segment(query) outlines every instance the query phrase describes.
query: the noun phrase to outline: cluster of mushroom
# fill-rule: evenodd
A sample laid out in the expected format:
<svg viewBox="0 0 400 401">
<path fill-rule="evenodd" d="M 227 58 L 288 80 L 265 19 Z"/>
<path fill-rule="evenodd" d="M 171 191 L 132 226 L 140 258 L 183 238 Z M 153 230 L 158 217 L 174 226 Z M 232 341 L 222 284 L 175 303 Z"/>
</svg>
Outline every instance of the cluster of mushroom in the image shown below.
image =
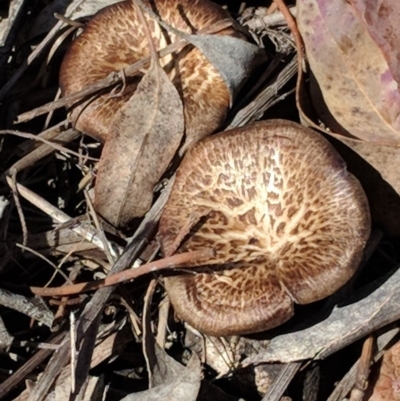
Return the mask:
<svg viewBox="0 0 400 401">
<path fill-rule="evenodd" d="M 137 4 L 138 0 L 126 0 L 103 9 L 95 15 L 69 49 L 62 63 L 60 73 L 60 85 L 64 96 L 80 91 L 115 72 L 131 68 L 133 76 L 123 73 L 123 83 L 111 93 L 103 88 L 101 93 L 82 101 L 71 109 L 70 119 L 77 129 L 103 142 L 104 146 L 97 170 L 97 178 L 94 190 L 94 205 L 99 214 L 112 225 L 120 227 L 127 225 L 132 219 L 143 216 L 151 207 L 154 189 L 176 154 L 183 154 L 187 148 L 220 127 L 224 120 L 235 92 L 248 73 L 246 68 L 233 70 L 233 84 L 216 61 L 210 62 L 211 55 L 206 55 L 190 42 L 202 39 L 208 49 L 217 42 L 219 48 L 228 42 L 232 46 L 231 53 L 237 54 L 243 49 L 245 64 L 251 64 L 256 56 L 258 48 L 244 40 L 244 36 L 233 27 L 233 21 L 225 9 L 207 0 L 169 0 L 141 1 L 142 7 Z M 164 51 L 167 45 L 177 45 L 174 50 L 158 56 L 156 51 Z M 178 41 L 181 37 L 185 38 L 184 45 Z"/>
<path fill-rule="evenodd" d="M 166 290 L 178 315 L 200 331 L 212 335 L 228 335 L 260 332 L 281 324 L 292 316 L 294 303 L 304 304 L 324 298 L 339 289 L 355 272 L 370 232 L 370 218 L 366 197 L 357 179 L 348 172 L 344 162 L 329 142 L 320 135 L 295 123 L 281 120 L 273 120 L 258 123 L 203 139 L 189 150 L 180 165 L 172 192 L 161 219 L 158 235 L 164 255 L 211 248 L 216 251 L 214 256 L 182 274 L 177 272 L 165 279 Z M 115 70 L 123 68 L 148 55 L 144 33 L 139 28 L 132 0 L 128 0 L 107 8 L 95 17 L 67 54 L 61 69 L 61 86 L 65 95 L 78 91 Z M 198 49 L 194 48 L 180 56 L 181 67 L 179 76 L 184 106 L 186 132 L 195 142 L 210 134 L 222 124 L 229 106 L 229 92 L 224 81 Z M 77 128 L 105 142 L 116 111 L 133 92 L 136 84 L 128 80 L 127 89 L 121 97 L 110 97 L 104 94 L 92 101 L 78 105 L 72 111 L 71 118 Z M 160 17 L 182 30 L 190 30 L 193 23 L 197 30 L 227 16 L 224 10 L 206 0 L 156 0 Z M 197 222 L 176 249 L 177 239 L 194 218 Z M 152 34 L 157 45 L 163 44 L 161 30 L 154 24 Z M 100 25 L 108 27 L 101 41 L 95 41 Z M 223 34 L 239 35 L 229 28 Z M 185 19 L 179 12 L 180 7 L 185 7 Z M 128 42 L 122 48 L 114 49 L 121 42 Z"/>
</svg>

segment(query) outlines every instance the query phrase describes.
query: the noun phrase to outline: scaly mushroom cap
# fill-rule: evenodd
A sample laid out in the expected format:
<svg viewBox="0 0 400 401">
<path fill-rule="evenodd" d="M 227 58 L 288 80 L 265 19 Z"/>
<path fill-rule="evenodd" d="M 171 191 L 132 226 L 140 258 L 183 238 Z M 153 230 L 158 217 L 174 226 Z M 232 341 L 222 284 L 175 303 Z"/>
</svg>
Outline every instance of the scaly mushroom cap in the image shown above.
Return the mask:
<svg viewBox="0 0 400 401">
<path fill-rule="evenodd" d="M 290 121 L 272 120 L 254 124 L 206 138 L 189 151 L 179 168 L 173 189 L 160 221 L 159 237 L 164 254 L 173 253 L 174 242 L 183 229 L 196 214 L 205 215 L 184 239 L 177 253 L 208 248 L 214 249 L 217 255 L 188 273 L 165 278 L 166 290 L 178 315 L 203 333 L 219 336 L 260 332 L 282 324 L 293 315 L 293 302 L 305 304 L 327 297 L 346 283 L 358 267 L 370 230 L 370 216 L 366 197 L 357 179 L 347 171 L 344 162 L 329 142 L 315 132 Z"/>
<path fill-rule="evenodd" d="M 135 9 L 133 0 L 128 0 L 104 8 L 90 21 L 84 31 L 71 46 L 63 61 L 60 72 L 60 85 L 64 96 L 78 91 L 115 71 L 119 71 L 144 58 L 150 56 L 149 44 Z M 217 70 L 197 48 L 188 45 L 181 51 L 160 60 L 183 97 L 186 129 L 187 136 L 194 142 L 216 130 L 224 120 L 229 106 L 230 96 L 228 88 Z M 207 0 L 153 0 L 151 3 L 154 10 L 164 21 L 176 28 L 187 33 L 194 33 L 219 21 L 230 18 L 228 13 L 217 5 Z M 127 78 L 128 84 L 122 96 L 110 97 L 109 91 L 101 96 L 73 108 L 71 118 L 76 128 L 104 142 L 117 112 L 135 91 L 138 79 Z M 161 48 L 177 40 L 175 36 L 167 33 L 145 14 L 156 48 Z M 243 37 L 232 28 L 228 28 L 218 34 Z"/>
</svg>

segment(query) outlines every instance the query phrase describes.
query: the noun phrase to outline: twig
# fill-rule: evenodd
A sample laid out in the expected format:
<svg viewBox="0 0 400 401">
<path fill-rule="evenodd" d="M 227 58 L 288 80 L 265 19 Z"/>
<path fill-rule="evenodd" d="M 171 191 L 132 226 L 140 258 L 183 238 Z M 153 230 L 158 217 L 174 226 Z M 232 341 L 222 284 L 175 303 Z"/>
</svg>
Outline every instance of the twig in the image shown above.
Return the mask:
<svg viewBox="0 0 400 401">
<path fill-rule="evenodd" d="M 85 24 L 71 19 L 63 15 L 58 13 L 54 13 L 54 17 L 58 20 L 64 22 L 65 24 L 75 28 L 84 28 Z"/>
<path fill-rule="evenodd" d="M 44 144 L 48 145 L 54 149 L 69 154 L 73 155 L 80 158 L 80 154 L 71 150 L 68 149 L 54 142 L 48 140 L 40 136 L 39 136 L 29 133 L 22 132 L 14 130 L 0 130 L 0 135 L 6 135 L 8 134 L 27 139 L 29 139 L 44 143 Z M 88 160 L 97 161 L 99 160 L 91 157 L 87 157 Z"/>
<path fill-rule="evenodd" d="M 190 262 L 194 262 L 212 257 L 214 253 L 212 249 L 203 249 L 205 250 L 194 251 L 178 254 L 145 264 L 137 268 L 120 272 L 101 280 L 65 286 L 48 288 L 34 287 L 30 287 L 31 291 L 36 295 L 45 297 L 50 296 L 62 296 L 76 294 L 86 291 L 96 290 L 108 286 L 112 286 L 141 276 L 149 273 L 171 268 L 175 267 L 184 263 Z"/>
<path fill-rule="evenodd" d="M 298 110 L 301 110 L 300 99 L 300 91 L 303 79 L 303 60 L 305 60 L 305 54 L 303 41 L 300 34 L 296 23 L 293 16 L 286 5 L 283 0 L 274 0 L 278 7 L 280 12 L 282 13 L 286 20 L 289 28 L 292 33 L 295 40 L 297 51 L 297 59 L 298 73 L 296 85 L 296 103 Z"/>
<path fill-rule="evenodd" d="M 53 313 L 48 309 L 46 305 L 39 300 L 38 299 L 30 298 L 18 294 L 14 294 L 4 289 L 0 289 L 0 305 L 1 305 L 19 312 L 47 326 L 47 327 L 51 327 L 53 320 Z"/>
<path fill-rule="evenodd" d="M 9 377 L 3 381 L 0 385 L 0 399 L 1 399 L 12 390 L 32 372 L 45 360 L 53 353 L 53 349 L 48 348 L 46 349 L 41 349 Z M 59 345 L 65 337 L 65 333 L 61 333 L 51 340 L 51 343 Z"/>
<path fill-rule="evenodd" d="M 14 74 L 0 90 L 0 102 L 3 100 L 11 89 L 16 83 L 29 66 L 31 65 L 33 61 L 45 48 L 59 31 L 59 30 L 65 26 L 65 23 L 62 21 L 58 21 L 57 23 L 46 36 L 43 40 L 32 52 L 28 57 L 25 63 L 22 64 Z M 72 13 L 75 9 L 79 7 L 84 0 L 74 0 L 69 7 Z"/>
<path fill-rule="evenodd" d="M 278 376 L 274 382 L 269 388 L 267 392 L 262 399 L 262 401 L 279 401 L 293 378 L 301 366 L 300 362 L 285 364 L 284 368 L 280 372 Z"/>
<path fill-rule="evenodd" d="M 59 223 L 65 223 L 72 220 L 71 217 L 64 213 L 54 206 L 24 186 L 17 183 L 16 186 L 19 194 L 34 205 L 47 214 L 55 221 Z M 84 238 L 89 242 L 94 244 L 100 249 L 104 251 L 104 245 L 95 229 L 94 229 L 89 225 L 85 227 L 80 224 L 76 226 L 70 228 Z M 10 177 L 6 177 L 7 181 L 10 186 L 12 185 L 12 181 Z M 119 246 L 118 250 L 121 252 L 122 250 Z M 115 251 L 114 254 L 116 256 Z"/>
<path fill-rule="evenodd" d="M 341 380 L 327 400 L 328 401 L 340 401 L 344 399 L 348 394 L 354 386 L 358 370 L 358 366 L 360 362 L 360 358 L 355 363 Z M 398 338 L 399 330 L 398 326 L 393 329 L 386 332 L 378 337 L 377 344 L 378 351 L 375 353 L 374 360 L 375 363 L 381 358 L 385 350 L 389 344 L 393 342 L 396 337 Z"/>
<path fill-rule="evenodd" d="M 151 388 L 153 384 L 153 378 L 154 368 L 157 363 L 157 359 L 155 353 L 155 339 L 152 332 L 151 327 L 151 319 L 150 308 L 153 296 L 158 282 L 154 279 L 152 279 L 149 284 L 144 298 L 144 303 L 142 320 L 143 334 L 142 348 L 148 374 L 149 388 Z"/>
<path fill-rule="evenodd" d="M 111 266 L 116 261 L 115 254 L 114 252 L 114 258 L 111 252 L 111 246 L 105 235 L 104 231 L 101 227 L 97 214 L 95 210 L 91 199 L 87 190 L 86 189 L 83 191 L 89 210 L 90 214 L 93 220 L 98 233 L 100 239 L 103 243 L 104 251 L 109 262 Z"/>
<path fill-rule="evenodd" d="M 21 226 L 23 238 L 23 245 L 26 246 L 28 241 L 28 231 L 26 222 L 22 206 L 20 200 L 17 188 L 16 173 L 17 172 L 13 172 L 13 174 L 9 177 L 7 177 L 7 181 L 11 189 L 15 205 L 17 211 Z"/>
<path fill-rule="evenodd" d="M 367 389 L 371 362 L 374 343 L 375 343 L 373 335 L 370 335 L 364 342 L 361 356 L 358 363 L 356 380 L 350 396 L 350 401 L 360 401 L 363 399 L 365 390 Z"/>
<path fill-rule="evenodd" d="M 39 252 L 29 247 L 22 244 L 17 243 L 16 246 L 22 249 L 31 253 L 39 258 L 43 260 L 47 263 L 54 269 L 55 273 L 59 273 L 67 282 L 72 283 L 69 278 L 60 268 L 60 266 L 55 265 L 53 262 Z"/>
<path fill-rule="evenodd" d="M 237 112 L 227 128 L 228 129 L 242 126 L 261 117 L 265 112 L 277 100 L 276 95 L 289 81 L 296 74 L 297 66 L 297 59 L 295 56 L 279 74 L 274 82 L 267 87 L 260 93 L 259 93 L 255 99 L 242 109 Z"/>
<path fill-rule="evenodd" d="M 76 343 L 76 323 L 75 316 L 74 312 L 70 312 L 70 358 L 71 380 L 70 379 L 71 386 L 71 394 L 75 393 L 76 377 L 75 373 L 76 365 L 76 358 L 77 354 Z"/>
<path fill-rule="evenodd" d="M 147 22 L 143 13 L 140 3 L 137 2 L 137 0 L 134 0 L 134 6 L 138 15 L 147 40 L 149 45 L 150 50 L 150 54 L 152 61 L 152 63 L 159 62 L 159 60 L 156 48 Z"/>
<path fill-rule="evenodd" d="M 207 215 L 211 212 L 211 208 L 205 208 L 207 209 L 200 211 L 202 212 L 191 213 L 188 220 L 181 228 L 173 242 L 166 252 L 165 256 L 169 256 L 173 255 L 181 244 L 184 239 L 189 233 L 192 228 L 199 222 L 201 218 Z"/>
<path fill-rule="evenodd" d="M 14 338 L 8 331 L 1 316 L 0 317 L 0 345 L 2 349 L 6 349 L 10 347 L 13 343 L 14 342 Z M 1 389 L 1 384 L 0 387 Z"/>
</svg>

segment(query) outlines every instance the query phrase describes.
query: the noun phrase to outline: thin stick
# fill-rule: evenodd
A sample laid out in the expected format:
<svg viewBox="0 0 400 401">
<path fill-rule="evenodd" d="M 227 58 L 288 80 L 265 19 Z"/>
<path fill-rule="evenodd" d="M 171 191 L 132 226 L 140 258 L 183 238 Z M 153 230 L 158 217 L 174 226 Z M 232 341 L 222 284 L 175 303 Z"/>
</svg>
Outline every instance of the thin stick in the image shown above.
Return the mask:
<svg viewBox="0 0 400 401">
<path fill-rule="evenodd" d="M 21 226 L 23 238 L 22 242 L 24 246 L 27 246 L 28 240 L 28 230 L 22 206 L 20 201 L 19 194 L 17 187 L 16 173 L 14 172 L 11 177 L 6 178 L 9 185 L 11 189 L 15 205 L 17 211 Z"/>
<path fill-rule="evenodd" d="M 284 17 L 287 23 L 289 28 L 293 35 L 295 42 L 297 50 L 298 72 L 297 80 L 296 85 L 296 105 L 299 111 L 301 110 L 300 101 L 300 91 L 302 83 L 303 77 L 303 61 L 305 58 L 304 45 L 295 20 L 293 16 L 286 5 L 283 0 L 274 0 L 280 11 Z"/>
<path fill-rule="evenodd" d="M 32 191 L 24 186 L 17 183 L 16 187 L 20 195 L 38 208 L 48 215 L 55 221 L 62 224 L 73 221 L 71 217 L 60 210 Z M 72 230 L 83 237 L 90 243 L 92 243 L 105 252 L 104 245 L 97 232 L 92 226 L 79 224 L 78 226 L 71 227 Z M 10 187 L 13 183 L 11 178 L 7 176 L 6 179 Z M 122 248 L 118 246 L 118 254 L 122 253 Z M 118 256 L 111 248 L 112 255 Z"/>
<path fill-rule="evenodd" d="M 71 374 L 70 378 L 71 388 L 71 394 L 75 393 L 76 378 L 75 373 L 77 355 L 76 344 L 76 323 L 75 316 L 74 312 L 70 312 L 70 360 L 71 360 L 70 364 Z"/>
<path fill-rule="evenodd" d="M 46 36 L 42 41 L 32 52 L 28 57 L 26 61 L 21 65 L 7 82 L 0 90 L 0 101 L 4 100 L 4 99 L 8 93 L 17 82 L 26 70 L 32 63 L 35 58 L 41 53 L 56 35 L 66 24 L 62 21 L 58 21 L 57 23 Z M 69 10 L 71 10 L 71 14 L 79 7 L 84 0 L 75 0 L 69 5 Z"/>
<path fill-rule="evenodd" d="M 189 234 L 191 229 L 199 222 L 201 218 L 209 214 L 212 208 L 208 208 L 203 210 L 199 213 L 192 212 L 187 221 L 181 228 L 173 242 L 171 246 L 166 250 L 166 256 L 170 256 L 174 254 L 177 250 L 186 236 Z"/>
<path fill-rule="evenodd" d="M 374 340 L 374 336 L 370 335 L 364 342 L 360 359 L 358 364 L 356 380 L 350 396 L 350 401 L 361 401 L 368 386 L 368 380 L 372 358 L 373 349 L 375 341 Z"/>
<path fill-rule="evenodd" d="M 58 13 L 54 13 L 54 17 L 58 20 L 64 22 L 65 24 L 75 28 L 84 28 L 85 24 L 69 18 L 63 15 Z"/>
<path fill-rule="evenodd" d="M 149 263 L 143 265 L 137 268 L 120 272 L 101 280 L 59 287 L 48 288 L 34 287 L 29 287 L 34 294 L 44 297 L 53 296 L 61 296 L 77 294 L 86 291 L 96 290 L 103 287 L 110 286 L 130 280 L 152 272 L 154 272 L 175 267 L 184 263 L 191 262 L 195 262 L 212 257 L 214 253 L 212 249 L 207 248 L 203 250 L 188 252 L 171 256 Z"/>
<path fill-rule="evenodd" d="M 45 144 L 51 147 L 55 150 L 56 150 L 79 157 L 81 156 L 80 154 L 69 149 L 55 142 L 51 141 L 48 140 L 40 136 L 35 135 L 30 133 L 22 132 L 15 130 L 0 130 L 0 135 L 8 135 L 6 134 L 12 135 L 23 138 L 33 140 L 44 143 Z M 98 159 L 97 158 L 87 157 L 88 160 L 94 161 L 98 161 Z"/>
<path fill-rule="evenodd" d="M 55 271 L 55 273 L 59 273 L 67 282 L 72 283 L 68 276 L 60 269 L 60 266 L 55 265 L 55 264 L 43 255 L 35 250 L 29 247 L 22 244 L 16 243 L 16 246 L 24 250 L 29 252 L 48 263 Z"/>
<path fill-rule="evenodd" d="M 262 401 L 273 401 L 280 400 L 290 383 L 301 366 L 301 362 L 293 362 L 284 365 L 278 376 L 269 388 L 267 392 L 262 399 Z"/>
<path fill-rule="evenodd" d="M 111 251 L 111 246 L 108 240 L 107 239 L 103 229 L 102 228 L 100 223 L 96 212 L 91 199 L 87 190 L 83 190 L 87 205 L 89 209 L 89 212 L 92 218 L 98 233 L 100 239 L 103 243 L 105 253 L 109 263 L 112 265 L 114 264 L 117 258 L 117 254 L 116 256 L 114 252 L 115 257 L 112 256 Z"/>
</svg>

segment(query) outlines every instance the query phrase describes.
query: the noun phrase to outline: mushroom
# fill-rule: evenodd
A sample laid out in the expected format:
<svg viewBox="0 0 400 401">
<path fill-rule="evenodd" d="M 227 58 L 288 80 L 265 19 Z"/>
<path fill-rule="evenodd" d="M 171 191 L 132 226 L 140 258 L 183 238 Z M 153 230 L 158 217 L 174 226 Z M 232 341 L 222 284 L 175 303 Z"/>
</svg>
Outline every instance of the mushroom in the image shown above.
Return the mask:
<svg viewBox="0 0 400 401">
<path fill-rule="evenodd" d="M 64 96 L 79 91 L 105 77 L 113 71 L 118 71 L 150 55 L 150 51 L 143 27 L 136 10 L 134 0 L 127 0 L 104 8 L 89 22 L 83 32 L 70 47 L 62 63 L 60 71 L 60 85 Z M 198 49 L 192 46 L 187 46 L 182 50 L 159 61 L 168 73 L 181 94 L 184 105 L 185 125 L 187 141 L 186 147 L 216 130 L 224 121 L 230 102 L 230 95 L 228 87 L 218 71 Z M 70 117 L 77 129 L 105 143 L 118 113 L 137 88 L 138 78 L 128 77 L 123 93 L 118 96 L 111 96 L 107 93 L 73 107 Z M 194 33 L 219 21 L 231 19 L 228 13 L 219 6 L 207 0 L 153 0 L 150 5 L 160 18 L 172 26 L 186 33 Z M 145 14 L 156 49 L 161 48 L 177 39 L 174 35 L 167 32 Z M 230 27 L 218 32 L 222 34 L 243 38 L 241 34 Z"/>
<path fill-rule="evenodd" d="M 319 134 L 292 122 L 281 120 L 270 120 L 225 132 L 202 140 L 186 154 L 178 171 L 172 192 L 160 220 L 159 239 L 164 254 L 178 253 L 209 248 L 214 249 L 215 256 L 189 270 L 165 278 L 165 287 L 177 315 L 204 334 L 217 336 L 256 333 L 278 326 L 293 316 L 293 303 L 307 304 L 324 298 L 335 292 L 350 279 L 359 265 L 365 245 L 370 233 L 370 218 L 367 200 L 359 181 L 347 171 L 345 163 L 329 142 Z"/>
</svg>

